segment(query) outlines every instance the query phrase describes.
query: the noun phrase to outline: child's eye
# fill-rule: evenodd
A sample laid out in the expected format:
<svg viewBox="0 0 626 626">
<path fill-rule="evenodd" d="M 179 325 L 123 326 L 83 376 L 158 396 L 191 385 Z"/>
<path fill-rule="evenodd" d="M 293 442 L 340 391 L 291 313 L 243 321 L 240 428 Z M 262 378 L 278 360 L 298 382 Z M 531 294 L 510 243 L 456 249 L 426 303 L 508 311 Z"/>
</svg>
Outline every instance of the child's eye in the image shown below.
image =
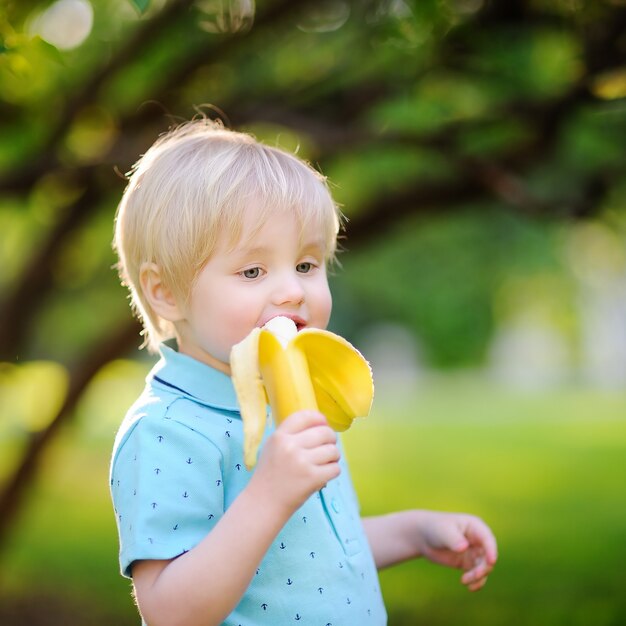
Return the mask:
<svg viewBox="0 0 626 626">
<path fill-rule="evenodd" d="M 249 268 L 244 270 L 240 273 L 243 277 L 249 279 L 253 279 L 258 278 L 261 274 L 261 269 L 258 267 L 252 267 L 254 268 Z"/>
<path fill-rule="evenodd" d="M 306 273 L 310 272 L 313 267 L 313 264 L 309 262 L 301 262 L 296 265 L 296 271 L 300 273 Z"/>
</svg>

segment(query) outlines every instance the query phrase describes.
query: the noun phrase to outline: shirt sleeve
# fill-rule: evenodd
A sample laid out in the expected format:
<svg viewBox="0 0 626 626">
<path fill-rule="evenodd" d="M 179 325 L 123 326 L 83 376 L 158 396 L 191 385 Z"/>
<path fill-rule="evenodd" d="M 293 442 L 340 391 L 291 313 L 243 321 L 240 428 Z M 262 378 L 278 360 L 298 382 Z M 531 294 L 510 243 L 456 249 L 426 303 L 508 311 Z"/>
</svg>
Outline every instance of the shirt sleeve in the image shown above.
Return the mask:
<svg viewBox="0 0 626 626">
<path fill-rule="evenodd" d="M 220 451 L 211 441 L 188 426 L 168 417 L 145 416 L 136 423 L 115 452 L 112 466 L 111 487 L 120 540 L 120 565 L 123 576 L 131 577 L 133 561 L 148 559 L 171 559 L 191 549 L 201 541 L 223 515 L 224 497 Z"/>
</svg>

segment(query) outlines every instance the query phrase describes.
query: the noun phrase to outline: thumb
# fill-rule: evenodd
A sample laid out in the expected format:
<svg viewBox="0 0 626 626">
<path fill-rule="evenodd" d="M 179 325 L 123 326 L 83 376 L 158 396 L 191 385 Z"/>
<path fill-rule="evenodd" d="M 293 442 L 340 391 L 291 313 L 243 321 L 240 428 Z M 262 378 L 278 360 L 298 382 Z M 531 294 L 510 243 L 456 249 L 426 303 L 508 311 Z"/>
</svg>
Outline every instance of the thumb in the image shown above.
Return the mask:
<svg viewBox="0 0 626 626">
<path fill-rule="evenodd" d="M 470 545 L 468 540 L 464 536 L 460 535 L 457 540 L 450 545 L 450 549 L 455 552 L 460 553 L 465 551 Z"/>
<path fill-rule="evenodd" d="M 445 533 L 444 542 L 449 549 L 457 553 L 462 553 L 470 546 L 470 542 L 458 526 L 453 525 L 448 528 L 448 532 Z"/>
</svg>

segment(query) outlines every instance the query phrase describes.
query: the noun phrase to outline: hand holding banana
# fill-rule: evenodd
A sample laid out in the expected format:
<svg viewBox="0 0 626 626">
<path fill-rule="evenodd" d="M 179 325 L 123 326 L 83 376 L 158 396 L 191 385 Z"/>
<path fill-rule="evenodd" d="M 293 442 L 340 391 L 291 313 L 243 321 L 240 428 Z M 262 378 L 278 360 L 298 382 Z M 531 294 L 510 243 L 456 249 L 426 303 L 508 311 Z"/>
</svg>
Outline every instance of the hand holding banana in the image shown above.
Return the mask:
<svg viewBox="0 0 626 626">
<path fill-rule="evenodd" d="M 277 424 L 296 411 L 307 409 L 318 410 L 325 415 L 329 425 L 336 431 L 345 431 L 356 417 L 365 416 L 369 413 L 373 397 L 373 383 L 371 370 L 366 360 L 349 342 L 335 334 L 324 330 L 308 328 L 298 332 L 295 323 L 287 317 L 275 317 L 262 328 L 256 328 L 243 340 L 232 348 L 230 358 L 232 380 L 238 397 L 244 428 L 244 461 L 249 470 L 255 465 L 258 451 L 266 425 L 266 407 L 269 402 L 274 420 Z"/>
</svg>

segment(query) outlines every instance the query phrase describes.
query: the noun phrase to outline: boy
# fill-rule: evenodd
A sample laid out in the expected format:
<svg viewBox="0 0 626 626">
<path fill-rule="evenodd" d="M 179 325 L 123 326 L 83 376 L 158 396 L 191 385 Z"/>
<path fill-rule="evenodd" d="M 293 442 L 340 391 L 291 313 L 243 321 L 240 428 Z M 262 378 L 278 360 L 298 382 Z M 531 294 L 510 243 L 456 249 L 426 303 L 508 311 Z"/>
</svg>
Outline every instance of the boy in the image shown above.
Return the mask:
<svg viewBox="0 0 626 626">
<path fill-rule="evenodd" d="M 325 267 L 334 254 L 341 219 L 322 176 L 296 157 L 205 120 L 189 122 L 159 139 L 135 166 L 118 210 L 115 239 L 120 273 L 144 326 L 148 346 L 161 351 L 161 359 L 147 378 L 146 389 L 126 416 L 115 442 L 111 471 L 111 486 L 120 537 L 122 574 L 132 578 L 141 617 L 151 626 L 181 624 L 274 625 L 287 623 L 349 625 L 387 623 L 375 570 L 419 555 L 464 570 L 462 581 L 471 591 L 481 588 L 496 561 L 496 541 L 485 523 L 472 516 L 414 510 L 361 520 L 339 442 L 321 414 L 310 410 L 295 413 L 266 435 L 257 466 L 248 473 L 243 464 L 242 424 L 230 376 L 229 350 L 256 327 L 279 315 L 290 317 L 300 327 L 326 328 L 332 308 Z"/>
</svg>

